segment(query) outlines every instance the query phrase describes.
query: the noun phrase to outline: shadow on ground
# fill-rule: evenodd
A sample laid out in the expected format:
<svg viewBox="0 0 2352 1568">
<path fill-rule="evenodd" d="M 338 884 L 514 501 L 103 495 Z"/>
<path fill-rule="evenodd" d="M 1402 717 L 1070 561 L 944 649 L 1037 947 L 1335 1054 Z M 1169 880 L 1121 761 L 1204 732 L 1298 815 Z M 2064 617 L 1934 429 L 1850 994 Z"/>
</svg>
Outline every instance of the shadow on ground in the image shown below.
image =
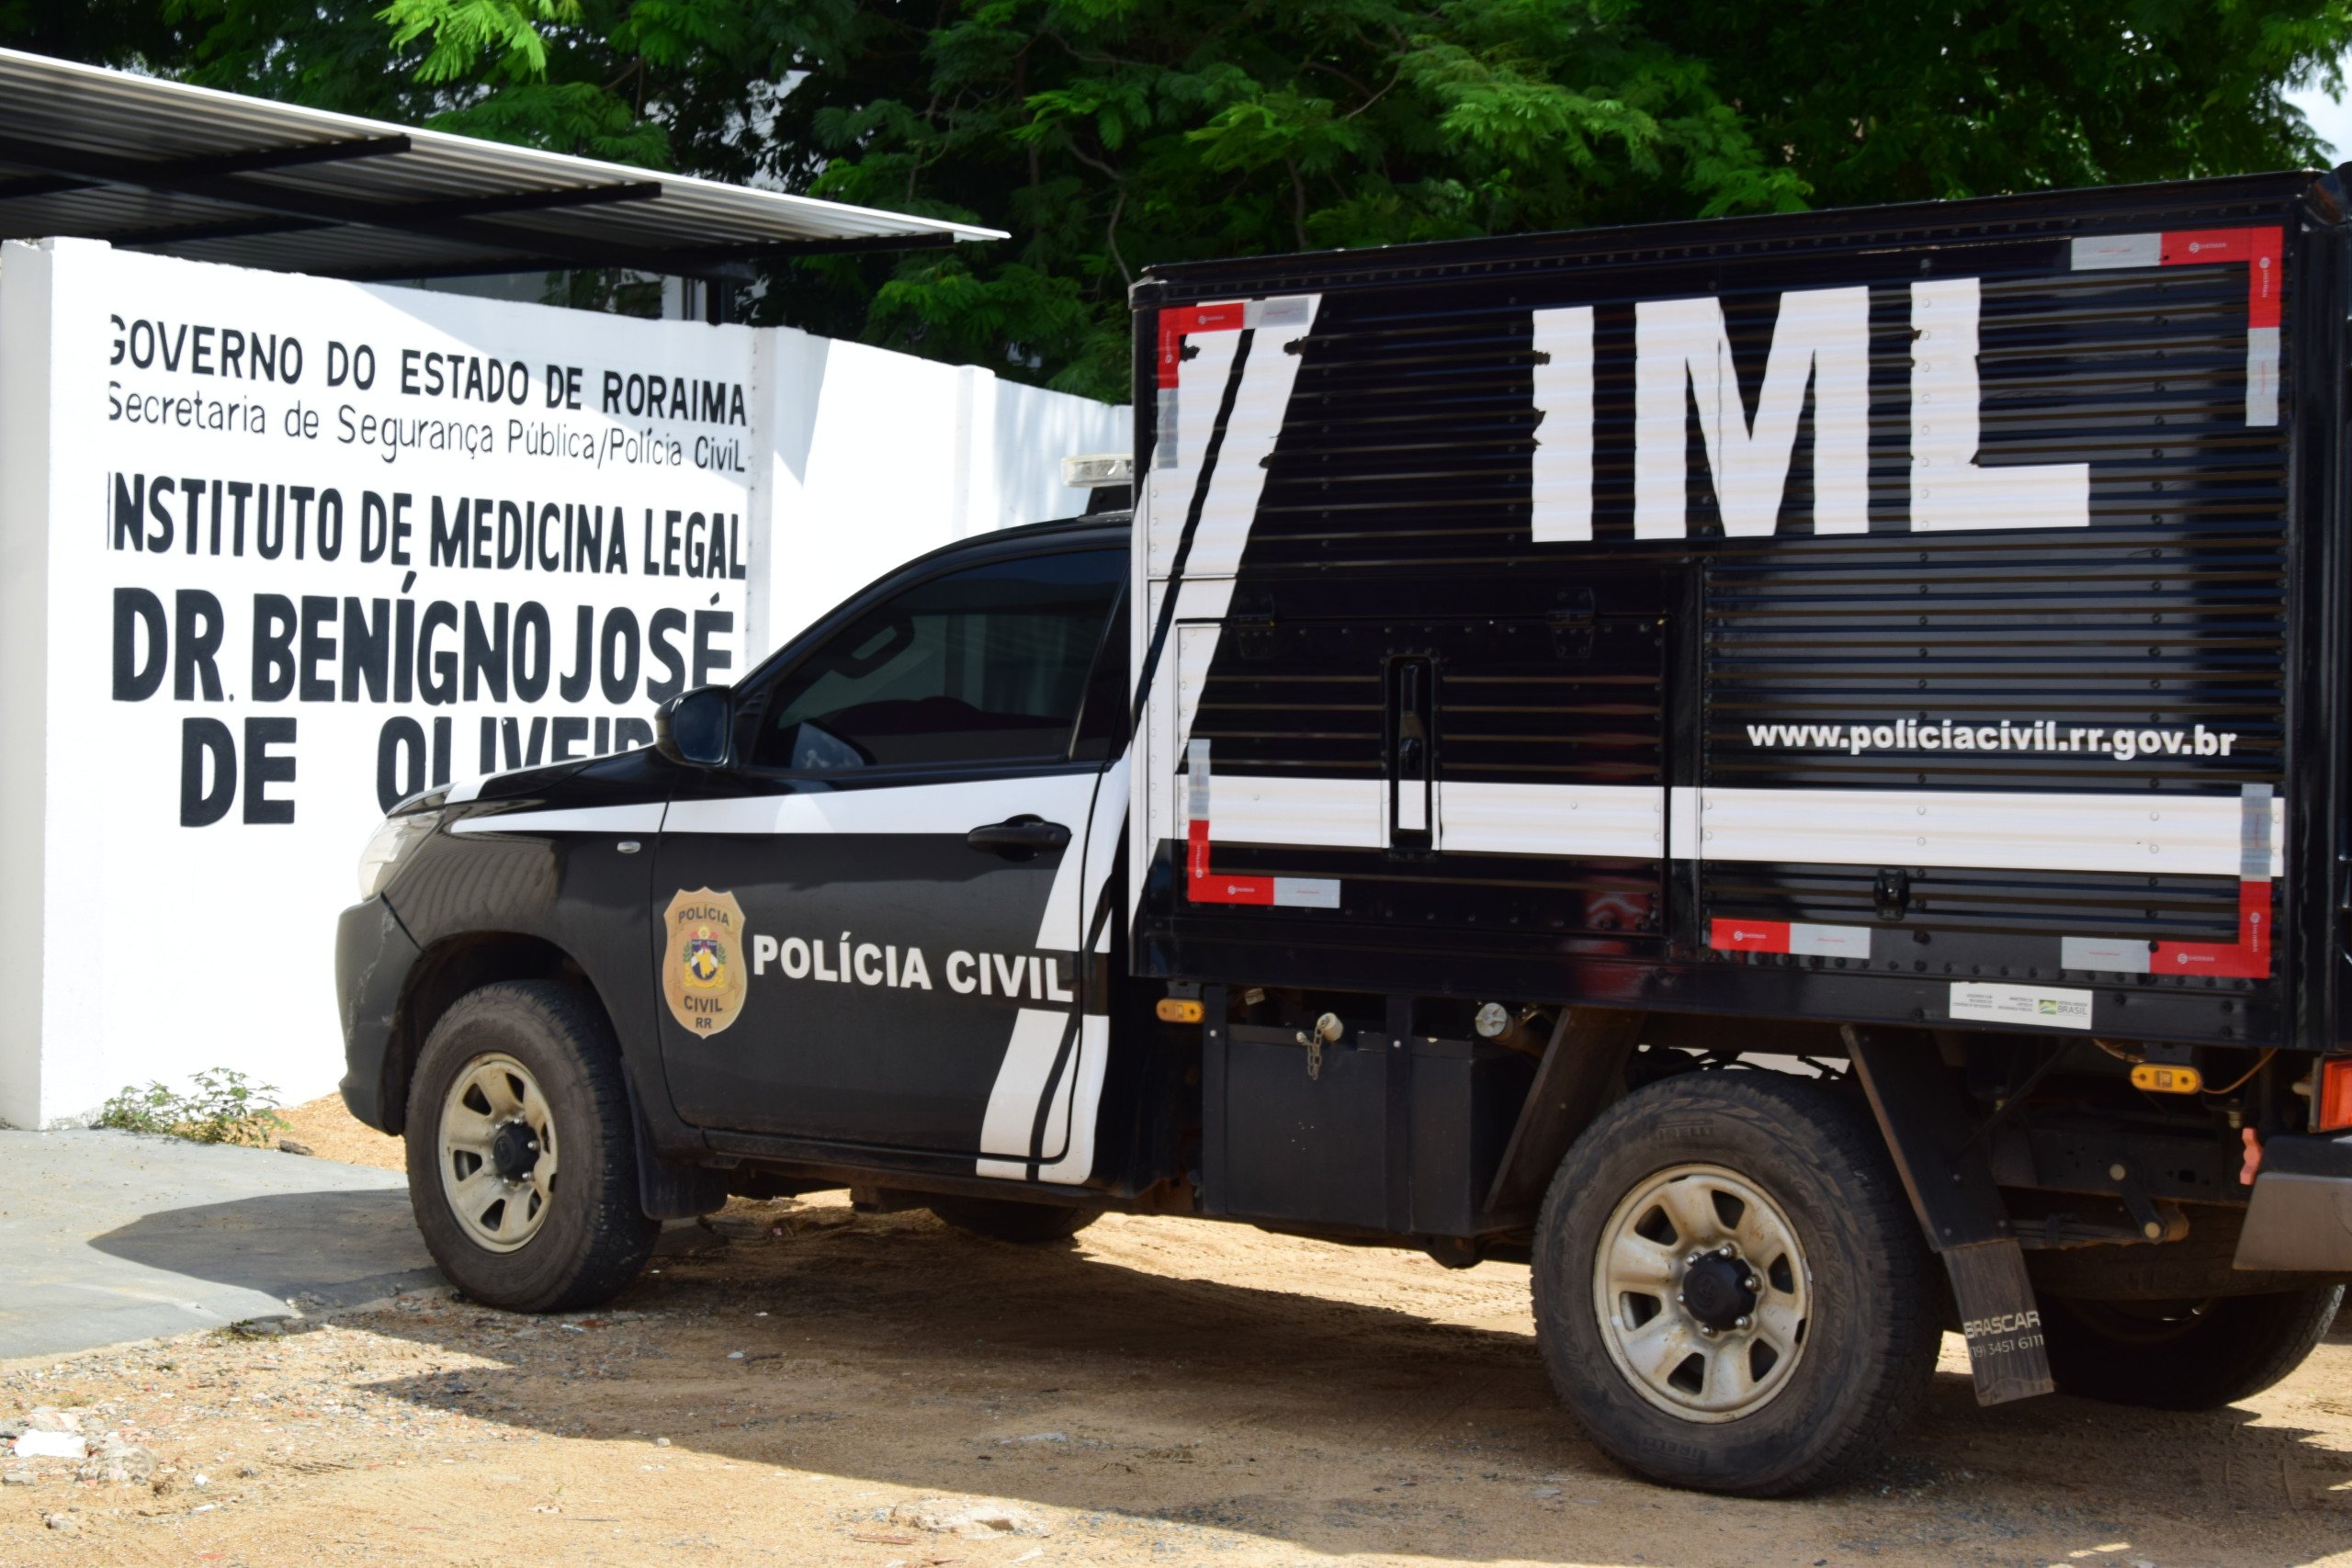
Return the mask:
<svg viewBox="0 0 2352 1568">
<path fill-rule="evenodd" d="M 209 1203 L 152 1213 L 88 1240 L 98 1252 L 146 1268 L 260 1292 L 309 1311 L 361 1303 L 434 1283 L 439 1279 L 417 1233 L 404 1188 L 282 1193 Z"/>
<path fill-rule="evenodd" d="M 1003 1496 L 1091 1517 L 1216 1527 L 1323 1551 L 1404 1551 L 1473 1561 L 1525 1554 L 1531 1538 L 1498 1518 L 1541 1506 L 1583 1561 L 1657 1561 L 1660 1529 L 1768 1529 L 1787 1561 L 1896 1551 L 1948 1561 L 2061 1561 L 2123 1542 L 2154 1562 L 2227 1560 L 2236 1540 L 2264 1562 L 2315 1560 L 2352 1542 L 2352 1456 L 2312 1429 L 2240 1408 L 2196 1416 L 2117 1409 L 2059 1397 L 1980 1411 L 1964 1376 L 1940 1374 L 1912 1431 L 1866 1478 L 1834 1494 L 1792 1503 L 1758 1503 L 1674 1494 L 1633 1482 L 1601 1458 L 1555 1404 L 1531 1335 L 1521 1328 L 1443 1321 L 1396 1300 L 1337 1299 L 1334 1248 L 1292 1276 L 1266 1269 L 1289 1243 L 1250 1237 L 1252 1269 L 1225 1267 L 1241 1249 L 1178 1222 L 1109 1222 L 1073 1244 L 1029 1249 L 975 1240 L 912 1213 L 843 1223 L 666 1255 L 607 1312 L 554 1324 L 436 1300 L 354 1320 L 355 1325 L 482 1358 L 468 1369 L 376 1385 L 422 1405 L 563 1437 L 630 1442 L 886 1483 L 914 1495 L 948 1491 Z M 391 1195 L 335 1195 L 344 1207 L 280 1210 L 275 1199 L 163 1214 L 99 1241 L 161 1267 L 284 1281 L 296 1268 L 272 1235 L 284 1213 L 362 1233 L 407 1219 Z M 671 1457 L 639 1446 L 620 1469 L 658 1469 Z M 2352 1369 L 2352 1338 L 2322 1350 Z"/>
</svg>

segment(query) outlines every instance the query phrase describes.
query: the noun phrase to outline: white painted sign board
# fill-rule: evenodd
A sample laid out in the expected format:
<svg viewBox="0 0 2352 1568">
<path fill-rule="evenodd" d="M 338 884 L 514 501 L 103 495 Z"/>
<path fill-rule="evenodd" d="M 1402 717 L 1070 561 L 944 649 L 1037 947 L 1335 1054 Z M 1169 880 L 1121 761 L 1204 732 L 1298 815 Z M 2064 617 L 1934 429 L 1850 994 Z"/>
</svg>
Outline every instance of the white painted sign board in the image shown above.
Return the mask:
<svg viewBox="0 0 2352 1568">
<path fill-rule="evenodd" d="M 387 804 L 449 779 L 650 743 L 652 707 L 688 685 L 733 680 L 779 639 L 899 560 L 970 532 L 1078 511 L 1084 497 L 1058 487 L 1059 457 L 1124 445 L 1123 411 L 882 351 L 786 332 L 639 320 L 191 264 L 66 241 L 0 247 L 0 1122 L 38 1126 L 82 1118 L 121 1087 L 227 1066 L 306 1099 L 341 1076 L 331 984 L 334 916 L 353 899 L 356 854 Z"/>
</svg>

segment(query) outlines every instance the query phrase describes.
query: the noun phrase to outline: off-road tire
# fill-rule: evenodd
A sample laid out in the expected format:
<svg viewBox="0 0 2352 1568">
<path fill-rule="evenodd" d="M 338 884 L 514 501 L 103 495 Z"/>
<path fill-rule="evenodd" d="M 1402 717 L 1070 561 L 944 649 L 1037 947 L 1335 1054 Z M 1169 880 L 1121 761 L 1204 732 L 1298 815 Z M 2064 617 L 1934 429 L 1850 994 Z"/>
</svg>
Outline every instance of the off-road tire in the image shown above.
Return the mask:
<svg viewBox="0 0 2352 1568">
<path fill-rule="evenodd" d="M 2333 1283 L 2280 1292 L 2216 1298 L 2200 1303 L 2113 1302 L 2043 1297 L 2040 1303 L 2052 1378 L 2061 1392 L 2109 1403 L 2166 1410 L 2202 1411 L 2232 1405 L 2278 1382 L 2301 1364 L 2327 1331 L 2344 1298 L 2345 1286 Z"/>
<path fill-rule="evenodd" d="M 1012 1244 L 1035 1246 L 1069 1239 L 1102 1215 L 1102 1208 L 972 1198 L 937 1198 L 929 1202 L 930 1211 L 947 1225 L 972 1235 Z"/>
<path fill-rule="evenodd" d="M 448 1282 L 477 1302 L 521 1312 L 571 1312 L 607 1301 L 638 1277 L 658 1238 L 660 1224 L 644 1214 L 639 1202 L 636 1142 L 617 1041 L 603 1010 L 578 988 L 559 982 L 538 980 L 490 985 L 463 996 L 442 1016 L 427 1038 L 410 1090 L 406 1125 L 407 1164 L 413 1209 L 428 1248 Z M 450 1088 L 469 1065 L 492 1053 L 507 1055 L 530 1071 L 548 1104 L 561 1155 L 544 1220 L 528 1240 L 513 1251 L 493 1251 L 476 1242 L 449 1206 L 439 1170 L 441 1119 Z"/>
<path fill-rule="evenodd" d="M 1598 1118 L 1565 1156 L 1542 1209 L 1533 1246 L 1532 1281 L 1538 1342 L 1558 1394 L 1604 1451 L 1634 1472 L 1666 1483 L 1747 1495 L 1781 1495 L 1841 1480 L 1883 1455 L 1918 1404 L 1933 1372 L 1940 1339 L 1933 1262 L 1881 1137 L 1864 1107 L 1815 1081 L 1757 1071 L 1712 1071 L 1667 1078 L 1626 1096 Z M 1595 1298 L 1600 1240 L 1617 1207 L 1656 1175 L 1689 1164 L 1732 1171 L 1781 1209 L 1808 1264 L 1810 1302 L 1801 1356 L 1778 1393 L 1755 1410 L 1713 1422 L 1676 1415 L 1650 1402 L 1612 1358 Z"/>
</svg>

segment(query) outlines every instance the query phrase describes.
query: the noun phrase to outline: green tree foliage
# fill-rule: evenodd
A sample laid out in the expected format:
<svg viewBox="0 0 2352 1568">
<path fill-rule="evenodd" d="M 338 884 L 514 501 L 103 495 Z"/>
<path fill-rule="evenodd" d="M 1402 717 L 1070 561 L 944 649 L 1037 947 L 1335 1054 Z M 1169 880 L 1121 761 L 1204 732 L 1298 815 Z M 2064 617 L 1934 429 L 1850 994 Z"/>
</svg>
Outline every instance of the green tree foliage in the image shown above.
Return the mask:
<svg viewBox="0 0 2352 1568">
<path fill-rule="evenodd" d="M 2343 88 L 2337 63 L 2352 41 L 2352 9 L 2337 0 L 1965 0 L 1939 7 L 1873 0 L 1831 6 L 1821 0 L 1779 0 L 1767 6 L 1733 0 L 1694 0 L 1657 13 L 1656 32 L 1670 47 L 1704 55 L 1719 90 L 1741 107 L 1757 137 L 1802 172 L 1821 206 L 2213 175 L 2299 166 L 2318 158 L 2303 118 L 2280 95 L 2300 81 Z"/>
<path fill-rule="evenodd" d="M 0 42 L 167 72 L 203 83 L 518 142 L 1009 229 L 1006 243 L 891 257 L 826 258 L 775 266 L 747 298 L 747 312 L 1112 398 L 1127 392 L 1126 288 L 1148 265 L 1196 257 L 2225 173 L 2309 163 L 2317 150 L 2283 90 L 2304 80 L 2340 85 L 2334 63 L 2352 40 L 2352 0 L 389 0 L 375 10 L 298 0 L 0 0 Z"/>
</svg>

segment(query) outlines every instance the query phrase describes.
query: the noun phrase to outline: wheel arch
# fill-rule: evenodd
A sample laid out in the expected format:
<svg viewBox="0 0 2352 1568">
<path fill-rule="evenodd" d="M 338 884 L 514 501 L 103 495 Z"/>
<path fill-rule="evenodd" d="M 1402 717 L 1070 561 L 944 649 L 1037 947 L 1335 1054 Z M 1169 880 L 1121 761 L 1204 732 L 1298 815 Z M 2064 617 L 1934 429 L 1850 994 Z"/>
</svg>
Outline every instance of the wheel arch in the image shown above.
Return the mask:
<svg viewBox="0 0 2352 1568">
<path fill-rule="evenodd" d="M 443 937 L 426 947 L 410 969 L 393 1021 L 382 1067 L 381 1091 L 386 1130 L 395 1135 L 404 1134 L 409 1089 L 425 1042 L 438 1021 L 460 998 L 483 986 L 508 980 L 559 979 L 578 987 L 612 1021 L 610 1010 L 579 962 L 559 945 L 544 938 L 520 931 L 469 931 Z"/>
</svg>

